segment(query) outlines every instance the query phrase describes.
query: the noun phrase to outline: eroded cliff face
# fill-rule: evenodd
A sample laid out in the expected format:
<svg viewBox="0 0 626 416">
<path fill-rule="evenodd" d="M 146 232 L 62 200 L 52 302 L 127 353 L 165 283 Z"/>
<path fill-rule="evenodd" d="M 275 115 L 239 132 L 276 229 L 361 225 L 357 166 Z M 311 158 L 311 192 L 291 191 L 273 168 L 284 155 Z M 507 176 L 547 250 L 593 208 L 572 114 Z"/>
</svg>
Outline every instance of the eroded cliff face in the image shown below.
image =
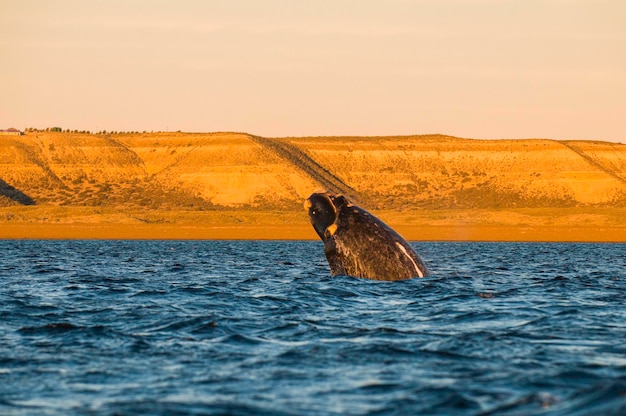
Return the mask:
<svg viewBox="0 0 626 416">
<path fill-rule="evenodd" d="M 304 149 L 322 164 L 360 192 L 367 195 L 381 206 L 403 208 L 422 206 L 433 208 L 467 208 L 542 207 L 583 205 L 624 204 L 626 192 L 626 146 L 600 142 L 563 142 L 547 140 L 495 140 L 489 141 L 461 139 L 442 136 L 416 136 L 418 137 L 330 139 L 292 139 L 293 143 Z"/>
<path fill-rule="evenodd" d="M 36 204 L 133 208 L 203 210 L 229 208 L 288 210 L 300 209 L 301 201 L 313 191 L 332 187 L 349 194 L 370 209 L 410 210 L 417 208 L 483 208 L 599 206 L 626 206 L 626 145 L 601 142 L 534 140 L 470 140 L 437 135 L 404 137 L 332 138 L 300 138 L 266 139 L 238 133 L 171 133 L 92 135 L 68 133 L 30 133 L 24 136 L 7 137 L 0 140 L 0 205 Z"/>
<path fill-rule="evenodd" d="M 266 207 L 274 209 L 293 208 L 318 185 L 294 165 L 286 162 L 244 134 L 185 134 L 85 135 L 66 133 L 34 133 L 3 141 L 0 146 L 0 179 L 10 186 L 31 197 L 37 204 L 138 207 L 158 209 L 213 209 L 223 207 Z M 20 203 L 5 192 L 0 204 Z"/>
</svg>

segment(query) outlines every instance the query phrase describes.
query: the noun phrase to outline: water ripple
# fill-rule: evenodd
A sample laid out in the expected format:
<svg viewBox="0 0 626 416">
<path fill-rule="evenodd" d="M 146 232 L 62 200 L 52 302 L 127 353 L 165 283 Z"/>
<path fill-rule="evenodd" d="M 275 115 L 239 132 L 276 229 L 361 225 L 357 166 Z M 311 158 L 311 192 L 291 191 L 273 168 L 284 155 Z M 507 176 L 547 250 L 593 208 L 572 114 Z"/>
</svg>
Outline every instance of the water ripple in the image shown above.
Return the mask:
<svg viewBox="0 0 626 416">
<path fill-rule="evenodd" d="M 626 246 L 617 244 L 416 243 L 433 274 L 430 278 L 398 282 L 381 282 L 344 277 L 330 278 L 320 242 L 222 241 L 2 241 L 3 257 L 0 267 L 0 415 L 134 414 L 353 415 L 448 414 L 503 415 L 552 414 L 622 414 L 626 412 L 626 275 Z"/>
</svg>

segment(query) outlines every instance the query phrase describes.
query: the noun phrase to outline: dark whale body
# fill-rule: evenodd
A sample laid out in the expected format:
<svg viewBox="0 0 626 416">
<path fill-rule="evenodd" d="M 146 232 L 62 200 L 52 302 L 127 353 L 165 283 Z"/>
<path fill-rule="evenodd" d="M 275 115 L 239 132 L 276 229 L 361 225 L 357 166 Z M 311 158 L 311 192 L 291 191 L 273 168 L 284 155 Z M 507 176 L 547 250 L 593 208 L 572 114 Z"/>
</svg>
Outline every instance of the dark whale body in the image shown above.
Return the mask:
<svg viewBox="0 0 626 416">
<path fill-rule="evenodd" d="M 324 243 L 324 250 L 333 276 L 342 275 L 379 280 L 401 280 L 427 276 L 429 272 L 422 260 L 414 250 L 400 235 L 379 219 L 367 211 L 351 203 L 346 197 L 327 192 L 312 194 L 304 203 L 314 229 Z"/>
</svg>

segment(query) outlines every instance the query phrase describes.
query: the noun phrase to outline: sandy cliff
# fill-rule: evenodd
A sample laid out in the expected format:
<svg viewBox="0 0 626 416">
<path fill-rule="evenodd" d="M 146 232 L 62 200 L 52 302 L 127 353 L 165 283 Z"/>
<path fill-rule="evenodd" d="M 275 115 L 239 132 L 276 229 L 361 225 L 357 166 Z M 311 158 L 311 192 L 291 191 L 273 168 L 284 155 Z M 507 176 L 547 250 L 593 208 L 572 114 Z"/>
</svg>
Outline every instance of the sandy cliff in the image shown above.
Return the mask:
<svg viewBox="0 0 626 416">
<path fill-rule="evenodd" d="M 546 140 L 494 141 L 470 140 L 439 136 L 408 137 L 368 139 L 360 138 L 339 140 L 331 139 L 295 139 L 290 142 L 300 147 L 343 180 L 368 197 L 379 208 L 411 209 L 418 206 L 436 209 L 447 208 L 561 207 L 588 205 L 624 205 L 626 193 L 626 146 L 599 142 L 563 142 Z"/>
<path fill-rule="evenodd" d="M 34 132 L 23 136 L 7 136 L 0 139 L 0 223 L 55 221 L 72 222 L 78 214 L 82 221 L 158 221 L 167 223 L 203 221 L 235 224 L 258 221 L 259 213 L 278 213 L 275 221 L 288 223 L 301 220 L 301 201 L 316 189 L 334 189 L 349 195 L 366 207 L 405 224 L 442 221 L 449 225 L 461 218 L 474 221 L 482 215 L 486 223 L 507 224 L 528 221 L 533 212 L 549 213 L 553 225 L 559 215 L 577 222 L 582 216 L 621 227 L 619 219 L 626 210 L 626 145 L 602 142 L 537 140 L 471 140 L 438 135 L 391 137 L 319 137 L 271 139 L 236 133 L 172 133 L 100 135 Z"/>
</svg>

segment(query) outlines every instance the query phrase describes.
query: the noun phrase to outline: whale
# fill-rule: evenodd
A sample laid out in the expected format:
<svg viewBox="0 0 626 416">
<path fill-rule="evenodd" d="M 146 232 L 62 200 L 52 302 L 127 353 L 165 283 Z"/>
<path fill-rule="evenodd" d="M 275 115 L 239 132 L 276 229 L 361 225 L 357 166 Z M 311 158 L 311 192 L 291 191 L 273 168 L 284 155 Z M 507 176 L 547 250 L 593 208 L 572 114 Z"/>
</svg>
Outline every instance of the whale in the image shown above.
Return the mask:
<svg viewBox="0 0 626 416">
<path fill-rule="evenodd" d="M 308 214 L 312 226 L 324 244 L 324 253 L 329 265 L 332 276 L 344 275 L 360 278 L 394 281 L 425 277 L 429 275 L 429 271 L 421 258 L 409 243 L 399 234 L 381 220 L 366 210 L 356 205 L 343 195 L 330 192 L 317 192 L 310 195 L 304 202 L 304 207 Z"/>
</svg>

